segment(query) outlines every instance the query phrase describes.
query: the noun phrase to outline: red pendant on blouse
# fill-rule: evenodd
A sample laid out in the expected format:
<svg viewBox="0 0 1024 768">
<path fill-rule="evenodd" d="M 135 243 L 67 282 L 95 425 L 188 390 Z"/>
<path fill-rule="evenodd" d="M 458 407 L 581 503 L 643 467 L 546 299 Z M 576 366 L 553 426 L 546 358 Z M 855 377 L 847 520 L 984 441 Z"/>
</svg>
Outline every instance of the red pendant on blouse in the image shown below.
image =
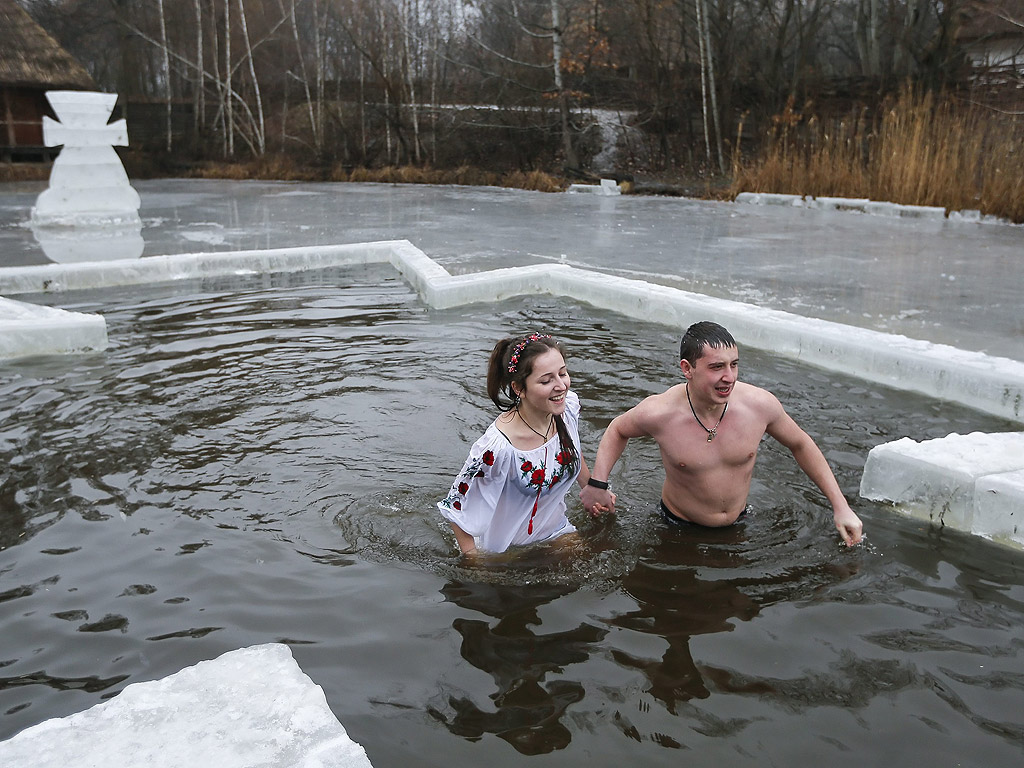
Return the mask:
<svg viewBox="0 0 1024 768">
<path fill-rule="evenodd" d="M 539 499 L 544 486 L 544 480 L 542 479 L 538 486 L 537 494 L 531 513 L 528 525 L 528 535 L 532 535 L 533 531 L 533 520 L 538 508 Z M 541 466 L 547 465 L 547 449 L 545 446 L 545 452 L 544 465 Z"/>
</svg>

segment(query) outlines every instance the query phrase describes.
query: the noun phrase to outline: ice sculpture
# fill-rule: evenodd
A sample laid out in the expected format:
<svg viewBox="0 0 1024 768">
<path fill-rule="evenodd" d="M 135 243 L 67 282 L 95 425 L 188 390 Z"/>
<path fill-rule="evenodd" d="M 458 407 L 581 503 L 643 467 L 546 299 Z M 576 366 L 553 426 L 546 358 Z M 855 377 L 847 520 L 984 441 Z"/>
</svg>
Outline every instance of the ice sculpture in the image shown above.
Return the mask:
<svg viewBox="0 0 1024 768">
<path fill-rule="evenodd" d="M 76 91 L 49 91 L 45 94 L 61 122 L 43 117 L 44 143 L 48 146 L 63 146 L 53 165 L 48 189 L 40 194 L 32 211 L 31 224 L 33 231 L 48 257 L 56 262 L 105 260 L 115 258 L 138 258 L 145 247 L 141 236 L 140 201 L 114 148 L 128 145 L 127 126 L 123 119 L 108 124 L 118 94 Z"/>
</svg>

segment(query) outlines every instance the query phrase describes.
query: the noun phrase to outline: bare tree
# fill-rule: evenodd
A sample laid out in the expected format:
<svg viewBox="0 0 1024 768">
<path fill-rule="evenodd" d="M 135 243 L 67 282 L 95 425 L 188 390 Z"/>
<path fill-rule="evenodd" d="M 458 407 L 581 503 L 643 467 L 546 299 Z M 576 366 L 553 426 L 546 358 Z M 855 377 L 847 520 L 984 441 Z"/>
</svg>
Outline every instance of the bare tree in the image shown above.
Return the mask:
<svg viewBox="0 0 1024 768">
<path fill-rule="evenodd" d="M 195 24 L 196 52 L 196 69 L 198 70 L 195 81 L 194 94 L 194 129 L 198 135 L 200 126 L 204 125 L 206 105 L 205 105 L 204 58 L 203 15 L 202 11 L 201 0 L 193 0 Z"/>
<path fill-rule="evenodd" d="M 558 100 L 561 123 L 561 132 L 566 165 L 570 168 L 575 169 L 579 167 L 579 161 L 574 148 L 570 126 L 570 110 L 562 72 L 563 56 L 563 30 L 561 25 L 562 13 L 558 0 L 550 0 L 551 18 L 552 61 L 554 85 Z"/>
<path fill-rule="evenodd" d="M 260 85 L 256 72 L 251 41 L 249 34 L 245 8 L 243 0 L 237 0 L 242 34 L 246 49 L 246 59 L 248 66 L 255 97 L 256 116 L 253 122 L 254 143 L 258 155 L 262 156 L 265 152 L 266 146 L 265 123 Z"/>
<path fill-rule="evenodd" d="M 166 150 L 169 154 L 172 149 L 172 101 L 171 78 L 168 47 L 166 21 L 164 10 L 164 0 L 158 0 L 158 10 L 161 39 L 163 70 L 163 77 L 165 90 L 166 120 Z"/>
</svg>

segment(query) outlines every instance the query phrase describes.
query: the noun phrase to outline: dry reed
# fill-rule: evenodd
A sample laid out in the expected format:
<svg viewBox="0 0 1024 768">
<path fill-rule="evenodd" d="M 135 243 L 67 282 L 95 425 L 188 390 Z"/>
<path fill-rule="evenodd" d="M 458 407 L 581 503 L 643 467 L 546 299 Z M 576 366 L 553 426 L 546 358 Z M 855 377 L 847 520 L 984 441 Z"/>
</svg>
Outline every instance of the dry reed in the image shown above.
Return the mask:
<svg viewBox="0 0 1024 768">
<path fill-rule="evenodd" d="M 514 171 L 503 174 L 484 170 L 473 166 L 463 166 L 453 169 L 437 169 L 415 166 L 387 166 L 373 169 L 358 167 L 348 170 L 340 164 L 324 168 L 313 168 L 297 164 L 293 159 L 285 155 L 268 155 L 263 158 L 248 161 L 222 162 L 207 161 L 196 163 L 175 175 L 193 178 L 239 180 L 253 179 L 272 180 L 358 182 L 482 186 L 495 186 L 545 192 L 560 192 L 568 188 L 568 181 L 541 171 Z M 43 180 L 49 177 L 51 164 L 12 164 L 0 163 L 0 181 Z M 160 174 L 146 173 L 147 177 Z"/>
<path fill-rule="evenodd" d="M 48 179 L 50 175 L 51 165 L 40 163 L 0 163 L 0 182 L 39 181 Z"/>
<path fill-rule="evenodd" d="M 463 166 L 453 169 L 433 169 L 428 167 L 406 166 L 399 167 L 389 166 L 372 169 L 358 167 L 346 172 L 340 165 L 330 170 L 329 179 L 335 181 L 479 186 L 497 186 L 549 192 L 564 191 L 568 185 L 566 181 L 540 171 L 514 171 L 503 175 L 471 166 Z"/>
<path fill-rule="evenodd" d="M 321 170 L 309 169 L 296 165 L 288 159 L 280 156 L 270 156 L 259 161 L 228 163 L 203 163 L 193 166 L 186 175 L 198 178 L 310 180 L 322 180 L 340 182 L 361 182 L 482 186 L 496 186 L 548 192 L 564 191 L 568 186 L 567 180 L 536 170 L 527 172 L 515 171 L 504 174 L 488 171 L 472 166 L 463 166 L 453 169 L 437 169 L 415 166 L 388 166 L 377 168 L 356 167 L 348 170 L 340 164 Z"/>
<path fill-rule="evenodd" d="M 1024 125 L 976 107 L 926 93 L 917 93 L 908 87 L 884 104 L 871 120 L 863 110 L 840 121 L 823 121 L 794 112 L 792 101 L 773 121 L 773 126 L 761 154 L 750 162 L 734 157 L 732 196 L 744 191 L 785 193 L 806 196 L 838 196 L 944 208 L 948 211 L 972 210 L 1024 223 L 1024 167 L 1019 160 L 1024 154 Z"/>
</svg>

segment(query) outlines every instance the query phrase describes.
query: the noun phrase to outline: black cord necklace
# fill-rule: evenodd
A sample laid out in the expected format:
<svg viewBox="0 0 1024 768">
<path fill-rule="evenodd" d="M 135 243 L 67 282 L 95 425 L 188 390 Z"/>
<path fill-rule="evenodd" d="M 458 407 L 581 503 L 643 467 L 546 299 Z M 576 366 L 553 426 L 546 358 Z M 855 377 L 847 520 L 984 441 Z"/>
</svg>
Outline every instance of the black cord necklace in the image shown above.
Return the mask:
<svg viewBox="0 0 1024 768">
<path fill-rule="evenodd" d="M 697 415 L 693 406 L 690 397 L 687 384 L 684 388 L 686 392 L 687 399 L 693 415 L 698 424 L 708 433 L 707 442 L 712 442 L 716 435 L 718 427 L 721 423 L 728 408 L 728 403 L 726 403 L 722 413 L 718 421 L 713 428 L 706 427 Z"/>
<path fill-rule="evenodd" d="M 516 409 L 516 413 L 526 426 L 533 432 L 547 442 L 548 439 L 547 432 L 550 431 L 551 425 L 554 419 L 554 416 L 551 417 L 547 426 L 545 433 L 541 433 L 532 427 L 528 421 L 522 416 L 517 405 Z"/>
</svg>

